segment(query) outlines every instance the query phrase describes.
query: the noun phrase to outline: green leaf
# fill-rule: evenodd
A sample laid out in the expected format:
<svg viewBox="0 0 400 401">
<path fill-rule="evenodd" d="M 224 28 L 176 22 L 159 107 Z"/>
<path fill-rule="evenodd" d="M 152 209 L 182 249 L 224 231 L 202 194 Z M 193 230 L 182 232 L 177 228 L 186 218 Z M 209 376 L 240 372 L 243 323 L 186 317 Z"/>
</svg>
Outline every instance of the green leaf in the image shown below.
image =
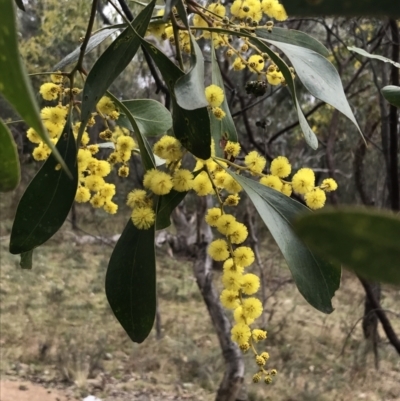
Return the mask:
<svg viewBox="0 0 400 401">
<path fill-rule="evenodd" d="M 112 83 L 127 66 L 135 55 L 140 45 L 140 39 L 138 35 L 144 36 L 154 7 L 154 0 L 153 0 L 137 16 L 132 23 L 132 26 L 128 26 L 118 37 L 105 51 L 96 62 L 90 71 L 85 82 L 82 96 L 81 123 L 78 138 L 78 143 L 95 106 Z M 131 28 L 135 28 L 136 34 Z"/>
<path fill-rule="evenodd" d="M 362 0 L 322 0 L 285 0 L 284 5 L 288 15 L 292 17 L 299 16 L 309 17 L 314 16 L 320 17 L 321 15 L 352 16 L 358 17 L 365 16 L 377 17 L 378 16 L 389 16 L 392 18 L 400 17 L 400 8 L 398 2 L 393 0 L 370 1 Z"/>
<path fill-rule="evenodd" d="M 69 117 L 56 147 L 63 157 L 69 170 L 73 176 L 73 180 L 61 169 L 56 168 L 58 164 L 54 157 L 50 156 L 28 186 L 19 203 L 12 229 L 10 243 L 10 253 L 15 254 L 25 253 L 44 243 L 56 233 L 62 225 L 67 217 L 75 197 L 78 183 L 78 175 L 76 161 L 77 148 L 71 126 L 71 121 Z"/>
<path fill-rule="evenodd" d="M 293 231 L 293 220 L 301 213 L 311 213 L 309 209 L 300 203 L 281 193 L 248 178 L 229 172 L 232 177 L 241 185 L 249 197 L 277 243 L 288 265 L 298 289 L 305 299 L 315 308 L 325 313 L 329 313 L 333 311 L 331 300 L 339 286 L 341 273 L 339 267 L 335 267 L 327 262 L 316 257 L 300 240 Z"/>
<path fill-rule="evenodd" d="M 123 27 L 126 27 L 126 23 L 121 25 L 116 25 L 119 27 L 112 26 L 104 28 L 96 33 L 90 38 L 87 46 L 85 50 L 85 55 L 87 54 L 98 46 L 105 40 L 112 35 L 118 31 Z M 53 67 L 53 71 L 57 71 L 62 69 L 66 66 L 77 61 L 79 58 L 81 49 L 81 45 L 72 52 L 65 57 Z"/>
<path fill-rule="evenodd" d="M 325 57 L 329 56 L 329 50 L 320 42 L 311 36 L 303 32 L 295 30 L 277 27 L 274 27 L 271 32 L 264 28 L 256 28 L 255 32 L 257 36 L 262 39 L 271 40 L 278 42 L 288 43 L 312 50 L 320 54 Z"/>
<path fill-rule="evenodd" d="M 382 87 L 381 92 L 382 94 L 387 101 L 394 106 L 400 108 L 400 87 L 392 85 Z"/>
<path fill-rule="evenodd" d="M 386 63 L 390 63 L 395 66 L 395 67 L 400 68 L 400 63 L 398 63 L 388 58 L 378 55 L 373 55 L 361 48 L 351 46 L 346 48 L 348 49 L 348 50 L 359 54 L 368 58 L 381 60 L 382 61 Z"/>
<path fill-rule="evenodd" d="M 334 66 L 324 57 L 312 50 L 290 44 L 268 40 L 268 42 L 272 44 L 284 52 L 289 59 L 293 66 L 297 75 L 307 90 L 315 97 L 333 106 L 351 120 L 362 135 L 361 131 L 356 120 L 345 95 L 340 77 Z"/>
<path fill-rule="evenodd" d="M 0 0 L 0 91 L 8 102 L 13 106 L 16 111 L 27 124 L 35 130 L 40 137 L 53 151 L 54 155 L 64 168 L 66 168 L 65 164 L 54 145 L 50 140 L 40 118 L 39 110 L 32 87 L 18 51 L 18 46 L 17 33 L 15 23 L 15 16 L 14 3 L 9 0 Z"/>
<path fill-rule="evenodd" d="M 146 339 L 152 328 L 156 311 L 156 273 L 154 241 L 155 237 L 154 226 L 146 230 L 140 230 L 134 226 L 130 219 L 115 247 L 108 265 L 105 286 L 107 298 L 112 310 L 119 322 L 133 342 L 141 343 Z"/>
<path fill-rule="evenodd" d="M 226 95 L 225 95 L 223 103 L 220 107 L 227 114 L 222 120 L 218 120 L 210 111 L 211 133 L 215 143 L 215 152 L 216 156 L 221 157 L 223 156 L 223 146 L 220 146 L 220 142 L 222 139 L 229 140 L 233 142 L 237 142 L 238 138 L 235 125 L 232 117 L 230 111 L 227 100 Z M 213 44 L 211 50 L 212 74 L 212 83 L 224 89 L 224 83 L 215 53 Z"/>
<path fill-rule="evenodd" d="M 25 12 L 26 10 L 22 0 L 15 0 L 17 7 L 21 10 Z"/>
<path fill-rule="evenodd" d="M 17 149 L 16 145 L 11 133 L 8 128 L 0 118 L 0 192 L 5 192 L 10 191 L 14 189 L 18 186 L 20 179 L 20 167 Z"/>
<path fill-rule="evenodd" d="M 143 165 L 147 171 L 148 170 L 155 168 L 155 162 L 153 153 L 151 148 L 145 136 L 141 132 L 137 123 L 135 119 L 126 105 L 115 97 L 112 93 L 108 91 L 107 94 L 122 111 L 128 120 L 136 135 L 136 139 L 138 143 L 142 160 Z"/>
<path fill-rule="evenodd" d="M 141 133 L 145 136 L 155 136 L 163 134 L 172 127 L 172 118 L 171 114 L 161 103 L 151 99 L 137 99 L 133 100 L 128 100 L 122 102 L 129 110 L 137 125 Z M 133 129 L 131 125 L 125 116 L 121 115 L 117 122 L 118 125 L 121 125 L 129 129 Z"/>
<path fill-rule="evenodd" d="M 186 110 L 192 110 L 207 107 L 208 103 L 205 96 L 204 79 L 204 59 L 201 51 L 196 41 L 191 37 L 191 46 L 192 52 L 190 60 L 191 60 L 191 68 L 189 72 L 177 79 L 174 87 L 177 104 L 182 108 Z"/>
<path fill-rule="evenodd" d="M 33 256 L 33 250 L 30 250 L 30 251 L 22 253 L 20 256 L 20 267 L 23 269 L 28 269 L 28 270 L 32 269 L 33 265 L 33 260 L 32 262 Z"/>
<path fill-rule="evenodd" d="M 295 222 L 295 231 L 309 247 L 319 254 L 323 255 L 338 263 L 343 263 L 345 267 L 354 271 L 358 274 L 372 280 L 385 282 L 400 285 L 400 220 L 398 216 L 381 211 L 352 208 L 342 208 L 344 209 L 324 210 L 308 215 L 300 216 Z"/>
<path fill-rule="evenodd" d="M 156 229 L 159 230 L 169 227 L 171 225 L 170 216 L 173 211 L 183 200 L 187 194 L 187 192 L 180 192 L 173 190 L 168 194 L 159 197 L 159 201 L 158 205 L 156 223 Z"/>
<path fill-rule="evenodd" d="M 174 86 L 177 80 L 184 75 L 183 71 L 178 68 L 163 52 L 142 38 L 142 45 L 147 49 L 160 71 L 168 87 L 171 94 L 172 106 L 173 128 L 175 137 L 179 140 L 184 147 L 197 157 L 204 159 L 208 159 L 211 155 L 211 133 L 209 113 L 206 107 L 194 110 L 185 110 L 179 106 L 174 95 Z"/>
</svg>

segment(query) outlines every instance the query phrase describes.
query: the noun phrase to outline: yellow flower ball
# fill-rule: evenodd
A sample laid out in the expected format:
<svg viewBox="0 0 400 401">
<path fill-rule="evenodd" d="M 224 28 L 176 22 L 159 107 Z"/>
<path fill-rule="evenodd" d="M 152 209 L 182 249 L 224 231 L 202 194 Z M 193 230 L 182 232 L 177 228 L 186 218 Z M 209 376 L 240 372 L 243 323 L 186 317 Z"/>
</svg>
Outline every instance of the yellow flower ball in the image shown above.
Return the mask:
<svg viewBox="0 0 400 401">
<path fill-rule="evenodd" d="M 245 316 L 243 310 L 242 306 L 240 306 L 236 308 L 233 315 L 234 319 L 237 324 L 245 324 L 249 325 L 253 323 L 255 319 L 251 319 L 251 318 Z"/>
<path fill-rule="evenodd" d="M 224 289 L 221 294 L 220 296 L 220 300 L 223 306 L 228 309 L 236 309 L 239 305 L 239 295 L 237 291 L 230 290 L 226 289 Z"/>
<path fill-rule="evenodd" d="M 258 290 L 260 286 L 260 281 L 259 277 L 254 274 L 249 273 L 244 275 L 243 274 L 241 281 L 241 289 L 243 293 L 247 295 L 251 295 L 255 294 Z"/>
<path fill-rule="evenodd" d="M 322 208 L 325 204 L 326 199 L 326 195 L 324 191 L 319 188 L 315 188 L 315 189 L 305 194 L 304 197 L 306 204 L 310 209 L 315 210 Z"/>
<path fill-rule="evenodd" d="M 61 91 L 61 87 L 60 86 L 50 82 L 41 85 L 39 91 L 44 100 L 51 101 L 57 99 Z"/>
<path fill-rule="evenodd" d="M 75 201 L 79 203 L 89 202 L 91 196 L 90 193 L 89 189 L 83 186 L 79 186 L 75 197 Z"/>
<path fill-rule="evenodd" d="M 152 178 L 149 187 L 150 190 L 157 195 L 164 195 L 168 194 L 171 190 L 173 186 L 172 179 L 170 175 L 164 172 L 156 170 L 156 172 Z"/>
<path fill-rule="evenodd" d="M 226 236 L 231 235 L 236 229 L 237 223 L 236 219 L 233 215 L 229 214 L 224 214 L 217 220 L 216 225 L 217 230 L 222 234 Z"/>
<path fill-rule="evenodd" d="M 206 223 L 212 227 L 216 227 L 218 220 L 221 217 L 222 213 L 220 208 L 215 207 L 215 208 L 208 209 L 207 213 L 205 217 L 205 221 L 208 222 Z"/>
<path fill-rule="evenodd" d="M 173 185 L 173 189 L 179 192 L 185 192 L 190 190 L 193 186 L 193 175 L 189 170 L 185 169 L 180 169 L 175 171 L 172 180 Z"/>
<path fill-rule="evenodd" d="M 155 214 L 153 210 L 149 207 L 135 207 L 132 212 L 131 217 L 131 219 L 134 225 L 139 229 L 148 229 L 154 225 L 155 219 Z"/>
<path fill-rule="evenodd" d="M 113 202 L 109 200 L 106 200 L 103 207 L 103 210 L 110 214 L 114 214 L 116 213 L 118 209 L 118 205 Z"/>
<path fill-rule="evenodd" d="M 338 186 L 335 180 L 331 178 L 328 178 L 323 180 L 321 186 L 320 184 L 320 188 L 327 192 L 335 191 L 338 187 Z"/>
<path fill-rule="evenodd" d="M 245 157 L 244 161 L 245 165 L 249 168 L 250 172 L 255 174 L 259 174 L 262 172 L 266 165 L 266 159 L 262 156 L 256 151 L 250 151 Z"/>
<path fill-rule="evenodd" d="M 274 189 L 278 191 L 281 191 L 283 184 L 280 179 L 280 178 L 274 175 L 269 175 L 265 176 L 260 179 L 260 183 L 264 185 Z"/>
<path fill-rule="evenodd" d="M 248 63 L 250 71 L 255 72 L 253 73 L 258 73 L 262 71 L 264 67 L 264 60 L 262 56 L 258 55 L 253 55 L 248 59 Z"/>
<path fill-rule="evenodd" d="M 240 244 L 244 242 L 247 239 L 248 235 L 248 231 L 246 226 L 242 223 L 238 222 L 235 227 L 234 231 L 230 234 L 229 238 L 233 244 Z"/>
<path fill-rule="evenodd" d="M 235 249 L 233 255 L 234 263 L 244 267 L 250 266 L 254 261 L 255 259 L 254 253 L 250 247 L 249 247 L 242 246 Z"/>
<path fill-rule="evenodd" d="M 247 317 L 251 319 L 256 319 L 261 316 L 263 309 L 261 301 L 257 298 L 251 297 L 252 298 L 247 298 L 243 300 L 242 306 L 243 310 L 243 314 Z"/>
<path fill-rule="evenodd" d="M 213 193 L 212 183 L 211 182 L 206 172 L 204 171 L 203 171 L 195 177 L 193 181 L 193 190 L 200 196 L 205 196 Z"/>
<path fill-rule="evenodd" d="M 213 260 L 218 261 L 222 261 L 227 260 L 229 256 L 228 245 L 226 241 L 222 239 L 219 239 L 212 241 L 209 246 L 207 251 Z"/>
<path fill-rule="evenodd" d="M 141 207 L 146 207 L 147 205 L 147 195 L 145 190 L 138 189 L 134 189 L 128 194 L 126 203 L 130 208 Z"/>
<path fill-rule="evenodd" d="M 249 326 L 245 324 L 236 324 L 231 330 L 231 337 L 234 342 L 240 345 L 247 342 L 250 339 L 251 333 Z"/>
<path fill-rule="evenodd" d="M 224 99 L 224 92 L 222 88 L 216 85 L 213 84 L 205 88 L 205 95 L 207 100 L 211 107 L 219 107 L 222 103 Z"/>
<path fill-rule="evenodd" d="M 285 178 L 290 175 L 291 171 L 291 166 L 288 159 L 286 157 L 282 156 L 278 156 L 278 157 L 272 160 L 270 168 L 272 176 L 273 175 L 281 178 Z"/>
<path fill-rule="evenodd" d="M 314 189 L 315 181 L 315 175 L 313 171 L 309 168 L 302 168 L 293 176 L 292 181 L 292 186 L 294 191 L 300 194 L 304 194 L 313 190 Z"/>
</svg>

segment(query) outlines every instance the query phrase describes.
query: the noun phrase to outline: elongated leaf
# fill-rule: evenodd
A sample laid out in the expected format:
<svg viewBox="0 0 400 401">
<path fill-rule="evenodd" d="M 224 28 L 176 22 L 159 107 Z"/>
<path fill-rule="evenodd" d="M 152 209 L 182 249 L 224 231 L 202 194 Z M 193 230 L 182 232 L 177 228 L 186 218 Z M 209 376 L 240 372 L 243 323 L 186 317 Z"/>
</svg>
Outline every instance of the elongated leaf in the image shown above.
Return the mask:
<svg viewBox="0 0 400 401">
<path fill-rule="evenodd" d="M 123 27 L 126 27 L 125 23 L 123 26 L 114 27 L 107 27 L 101 30 L 96 33 L 90 38 L 87 46 L 85 50 L 85 55 L 87 54 L 98 46 L 105 40 L 112 35 L 117 32 Z M 62 69 L 66 66 L 77 61 L 79 58 L 81 48 L 80 46 L 65 57 L 53 67 L 53 71 L 57 71 Z"/>
<path fill-rule="evenodd" d="M 141 133 L 145 136 L 155 136 L 163 134 L 172 127 L 172 117 L 170 112 L 160 103 L 151 99 L 137 99 L 133 100 L 128 100 L 122 102 L 129 110 L 137 125 Z M 125 126 L 129 129 L 133 129 L 125 116 L 120 116 L 117 124 Z"/>
<path fill-rule="evenodd" d="M 313 250 L 319 254 L 324 255 L 334 261 L 345 264 L 344 266 L 369 279 L 400 285 L 400 220 L 398 216 L 381 211 L 352 208 L 342 208 L 344 209 L 325 210 L 312 214 L 301 216 L 294 223 L 295 230 L 301 239 Z"/>
<path fill-rule="evenodd" d="M 11 133 L 0 118 L 0 192 L 4 192 L 13 190 L 18 186 L 20 179 L 20 167 L 17 149 L 16 145 Z"/>
<path fill-rule="evenodd" d="M 388 85 L 390 86 L 386 86 L 381 89 L 381 92 L 385 99 L 391 104 L 399 108 L 400 108 L 400 87 L 392 85 Z"/>
<path fill-rule="evenodd" d="M 223 153 L 223 148 L 220 144 L 221 139 L 229 140 L 233 142 L 237 142 L 238 138 L 235 125 L 232 117 L 230 111 L 227 100 L 225 95 L 222 105 L 220 106 L 226 115 L 222 120 L 218 120 L 210 111 L 211 129 L 211 133 L 214 140 L 215 146 L 215 152 L 216 156 L 222 157 L 224 152 Z M 224 89 L 224 83 L 217 60 L 214 49 L 213 44 L 211 50 L 212 74 L 212 83 Z"/>
<path fill-rule="evenodd" d="M 172 190 L 169 194 L 159 197 L 159 201 L 158 206 L 156 224 L 156 229 L 159 230 L 169 227 L 171 225 L 170 216 L 172 212 L 183 200 L 187 194 L 187 192 L 180 192 Z"/>
<path fill-rule="evenodd" d="M 22 0 L 15 0 L 17 7 L 21 10 L 25 12 L 25 10 L 26 12 L 25 7 Z"/>
<path fill-rule="evenodd" d="M 140 45 L 140 40 L 129 25 L 106 50 L 99 58 L 90 71 L 86 79 L 82 97 L 81 122 L 78 138 L 78 142 L 97 103 L 112 83 L 127 66 L 135 55 Z M 144 36 L 154 7 L 154 0 L 153 0 L 141 11 L 132 23 L 132 26 L 138 34 Z"/>
<path fill-rule="evenodd" d="M 112 93 L 108 91 L 107 94 L 122 111 L 128 120 L 136 135 L 136 139 L 139 145 L 140 152 L 142 160 L 143 165 L 145 168 L 147 170 L 155 168 L 155 162 L 153 154 L 150 146 L 145 136 L 141 132 L 137 124 L 135 119 L 132 115 L 130 111 L 123 102 L 119 101 Z"/>
<path fill-rule="evenodd" d="M 352 121 L 361 134 L 360 129 L 345 95 L 340 77 L 334 66 L 324 57 L 312 50 L 290 44 L 268 40 L 268 42 L 272 44 L 284 52 L 292 64 L 295 70 L 297 75 L 305 87 L 312 95 L 334 107 Z"/>
<path fill-rule="evenodd" d="M 298 289 L 305 299 L 315 308 L 325 313 L 329 313 L 333 311 L 331 300 L 340 284 L 340 269 L 317 257 L 303 244 L 293 231 L 293 220 L 301 213 L 310 213 L 309 209 L 300 203 L 282 194 L 251 179 L 229 172 L 242 187 L 249 197 L 277 243 L 288 265 Z"/>
<path fill-rule="evenodd" d="M 348 50 L 359 54 L 368 58 L 375 59 L 377 59 L 386 63 L 390 63 L 395 66 L 395 67 L 400 68 L 400 64 L 388 58 L 378 55 L 373 55 L 361 48 L 351 46 L 346 48 L 348 49 Z"/>
<path fill-rule="evenodd" d="M 174 95 L 174 86 L 177 80 L 184 75 L 183 71 L 178 68 L 163 52 L 142 38 L 142 45 L 147 49 L 160 71 L 170 91 L 173 108 L 172 114 L 173 118 L 173 128 L 175 137 L 179 140 L 184 147 L 196 156 L 202 159 L 208 159 L 211 155 L 211 137 L 210 118 L 206 107 L 194 110 L 185 110 L 179 106 Z"/>
<path fill-rule="evenodd" d="M 193 50 L 191 56 L 191 70 L 177 80 L 174 87 L 176 99 L 177 102 L 180 107 L 186 110 L 192 110 L 207 107 L 208 103 L 205 96 L 204 79 L 204 59 L 201 51 L 196 41 L 191 39 L 191 49 Z"/>
<path fill-rule="evenodd" d="M 20 256 L 20 267 L 23 269 L 28 269 L 28 270 L 32 269 L 33 263 L 33 250 L 30 250 L 30 251 L 22 253 Z"/>
<path fill-rule="evenodd" d="M 70 119 L 68 119 L 61 136 L 56 146 L 65 161 L 68 168 L 73 176 L 72 180 L 63 170 L 57 168 L 57 162 L 54 157 L 49 157 L 27 188 L 19 203 L 12 229 L 10 243 L 10 252 L 14 254 L 25 253 L 44 243 L 54 235 L 62 225 L 67 217 L 76 194 L 78 179 L 76 160 L 76 143 L 72 132 Z"/>
<path fill-rule="evenodd" d="M 0 42 L 0 91 L 8 102 L 10 103 L 25 122 L 34 129 L 44 142 L 52 149 L 55 156 L 64 168 L 67 167 L 49 138 L 40 118 L 39 110 L 32 87 L 18 51 L 17 33 L 15 23 L 15 18 L 14 3 L 9 0 L 0 0 L 0 25 L 1 29 Z"/>
<path fill-rule="evenodd" d="M 309 49 L 314 51 L 320 54 L 325 57 L 329 56 L 329 50 L 320 42 L 311 36 L 303 32 L 295 30 L 282 28 L 278 27 L 274 27 L 271 32 L 264 28 L 256 28 L 255 32 L 257 36 L 262 39 L 273 40 L 273 41 L 287 43 Z"/>
<path fill-rule="evenodd" d="M 105 286 L 108 301 L 117 319 L 133 342 L 141 343 L 146 339 L 152 328 L 156 311 L 156 273 L 154 241 L 155 236 L 154 227 L 146 230 L 140 230 L 135 227 L 130 219 L 113 251 L 107 270 Z"/>
<path fill-rule="evenodd" d="M 346 16 L 355 16 L 359 17 L 364 16 L 371 16 L 375 17 L 380 16 L 400 17 L 400 8 L 398 2 L 393 0 L 370 1 L 362 0 L 325 0 L 321 1 L 299 0 L 285 0 L 284 5 L 287 12 L 290 16 L 303 16 L 305 17 L 327 15 Z"/>
</svg>

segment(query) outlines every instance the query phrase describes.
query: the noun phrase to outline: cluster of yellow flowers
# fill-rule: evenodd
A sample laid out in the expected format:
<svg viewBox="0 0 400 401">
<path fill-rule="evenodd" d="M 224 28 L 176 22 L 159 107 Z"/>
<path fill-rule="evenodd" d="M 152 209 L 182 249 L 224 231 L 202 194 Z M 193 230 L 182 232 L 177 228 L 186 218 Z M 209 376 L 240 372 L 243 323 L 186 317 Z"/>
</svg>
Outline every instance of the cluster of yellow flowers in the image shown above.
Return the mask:
<svg viewBox="0 0 400 401">
<path fill-rule="evenodd" d="M 108 142 L 114 149 L 106 161 L 94 157 L 99 151 L 99 144 L 90 144 L 90 137 L 87 131 L 83 133 L 78 151 L 77 158 L 79 181 L 75 199 L 79 203 L 90 202 L 94 208 L 101 208 L 108 213 L 113 214 L 117 213 L 118 205 L 111 200 L 116 193 L 115 184 L 105 182 L 104 178 L 110 174 L 114 164 L 118 163 L 122 164 L 118 170 L 118 175 L 126 178 L 129 174 L 128 164 L 134 150 L 139 148 L 127 129 L 116 125 L 110 130 L 109 120 L 114 121 L 118 119 L 120 114 L 112 100 L 105 96 L 100 99 L 96 107 L 97 112 L 92 114 L 87 126 L 92 127 L 95 123 L 95 115 L 100 116 L 107 128 L 98 135 L 100 139 Z M 60 74 L 50 74 L 50 81 L 42 84 L 39 91 L 45 101 L 57 101 L 57 105 L 45 107 L 41 110 L 41 118 L 52 142 L 56 144 L 65 126 L 68 108 L 65 104 L 71 100 L 82 91 L 78 88 L 71 89 L 64 86 L 64 76 Z M 27 132 L 27 138 L 36 145 L 32 153 L 33 158 L 38 161 L 46 160 L 51 152 L 50 148 L 43 142 L 34 129 L 29 128 Z M 73 135 L 77 138 L 80 125 L 80 121 L 72 125 Z M 74 102 L 74 109 L 79 113 L 78 102 Z"/>
<path fill-rule="evenodd" d="M 251 32 L 260 27 L 266 28 L 268 31 L 272 31 L 274 25 L 273 21 L 267 21 L 264 26 L 260 25 L 264 15 L 282 22 L 287 19 L 287 14 L 282 4 L 277 0 L 235 0 L 230 7 L 230 16 L 228 16 L 226 7 L 218 1 L 204 8 L 199 5 L 191 5 L 191 10 L 195 13 L 192 19 L 192 24 L 190 28 L 200 33 L 194 38 L 198 40 L 203 38 L 212 40 L 215 48 L 222 47 L 226 49 L 226 57 L 236 56 L 231 65 L 234 71 L 241 71 L 247 67 L 251 72 L 257 74 L 259 80 L 264 76 L 270 85 L 285 84 L 285 80 L 279 69 L 269 58 L 267 54 L 262 52 L 245 37 L 234 43 L 233 38 L 239 30 L 244 28 Z M 165 24 L 156 22 L 149 27 L 148 34 L 152 35 L 163 40 L 168 40 L 176 46 L 173 26 L 169 23 Z M 191 50 L 189 32 L 180 26 L 177 37 L 179 40 L 178 47 L 188 54 Z M 207 31 L 207 28 L 220 28 L 232 32 L 232 34 Z M 157 15 L 162 16 L 165 10 L 160 10 Z M 294 69 L 292 73 L 294 78 Z"/>
</svg>

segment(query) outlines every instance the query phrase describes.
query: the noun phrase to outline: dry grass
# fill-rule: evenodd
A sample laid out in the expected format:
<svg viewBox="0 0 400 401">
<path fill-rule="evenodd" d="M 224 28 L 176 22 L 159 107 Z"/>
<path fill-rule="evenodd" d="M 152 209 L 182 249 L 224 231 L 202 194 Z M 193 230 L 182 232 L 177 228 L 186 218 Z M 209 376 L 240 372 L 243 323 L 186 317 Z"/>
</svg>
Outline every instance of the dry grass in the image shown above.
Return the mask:
<svg viewBox="0 0 400 401">
<path fill-rule="evenodd" d="M 217 341 L 191 272 L 190 262 L 174 260 L 160 250 L 158 257 L 158 287 L 162 337 L 159 341 L 154 331 L 142 345 L 132 344 L 116 321 L 106 302 L 104 291 L 104 279 L 108 261 L 112 248 L 103 244 L 78 245 L 73 242 L 68 223 L 50 242 L 35 251 L 33 271 L 18 269 L 18 257 L 9 254 L 7 250 L 10 219 L 1 219 L 1 286 L 0 290 L 1 310 L 1 352 L 0 373 L 33 378 L 55 383 L 74 383 L 77 394 L 84 395 L 90 391 L 107 400 L 123 399 L 118 397 L 139 392 L 161 396 L 175 395 L 194 400 L 212 400 L 224 368 Z M 292 283 L 278 284 L 289 280 L 290 276 L 279 256 L 267 264 L 267 301 L 265 321 L 269 334 L 266 346 L 271 356 L 271 364 L 280 372 L 271 387 L 250 384 L 250 379 L 255 365 L 247 356 L 248 373 L 246 379 L 250 400 L 307 401 L 400 400 L 400 359 L 381 333 L 380 354 L 380 370 L 375 372 L 373 357 L 362 338 L 361 323 L 353 327 L 363 313 L 363 291 L 353 275 L 344 274 L 341 287 L 334 300 L 336 310 L 330 315 L 324 315 L 312 309 L 302 298 Z M 113 234 L 123 227 L 123 220 L 109 224 L 104 216 L 98 215 L 94 234 Z M 384 308 L 397 311 L 400 298 L 399 289 L 385 288 Z M 400 335 L 400 318 L 391 315 L 396 330 Z M 271 255 L 272 246 L 270 242 L 264 246 L 266 256 Z M 219 273 L 215 273 L 215 279 L 218 286 Z M 94 229 L 87 223 L 86 229 Z"/>
</svg>

